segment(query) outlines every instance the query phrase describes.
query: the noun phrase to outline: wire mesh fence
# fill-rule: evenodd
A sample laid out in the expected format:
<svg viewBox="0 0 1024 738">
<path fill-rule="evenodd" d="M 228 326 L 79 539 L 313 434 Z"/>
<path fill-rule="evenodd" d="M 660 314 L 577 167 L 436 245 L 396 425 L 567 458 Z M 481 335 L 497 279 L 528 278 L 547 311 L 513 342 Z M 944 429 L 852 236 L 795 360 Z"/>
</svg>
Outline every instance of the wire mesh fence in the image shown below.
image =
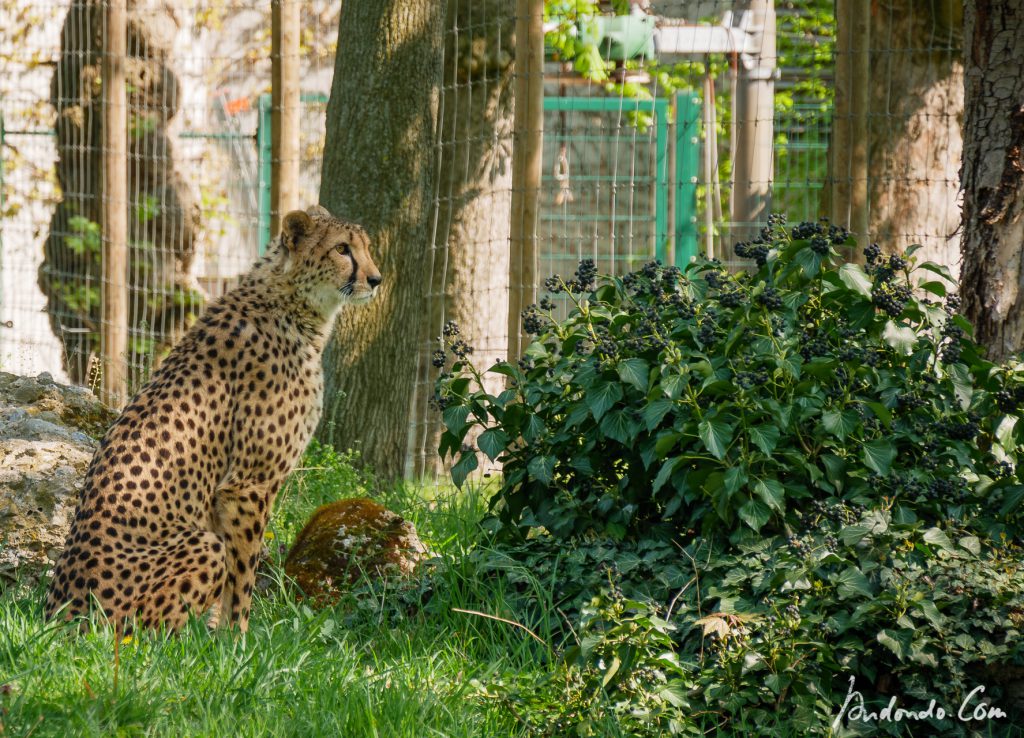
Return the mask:
<svg viewBox="0 0 1024 738">
<path fill-rule="evenodd" d="M 444 71 L 437 88 L 436 179 L 429 279 L 415 323 L 420 353 L 410 421 L 407 470 L 429 471 L 440 421 L 429 407 L 434 375 L 430 357 L 445 321 L 459 320 L 483 364 L 507 354 L 518 291 L 538 288 L 550 273 L 570 275 L 581 258 L 594 258 L 601 271 L 620 274 L 653 259 L 683 265 L 700 252 L 742 268 L 731 252 L 734 240 L 754 235 L 770 210 L 784 211 L 794 220 L 836 213 L 848 221 L 851 205 L 837 201 L 837 183 L 866 178 L 870 216 L 867 237 L 926 243 L 928 256 L 955 267 L 959 152 L 958 85 L 962 86 L 956 14 L 945 3 L 880 2 L 871 18 L 871 78 L 844 82 L 868 86 L 870 105 L 867 134 L 870 171 L 852 172 L 832 142 L 849 140 L 849 123 L 858 112 L 844 105 L 836 71 L 857 48 L 844 48 L 840 32 L 850 3 L 679 0 L 545 4 L 541 176 L 537 197 L 535 265 L 524 273 L 511 261 L 513 151 L 530 131 L 515 130 L 516 35 L 515 3 L 450 0 L 445 4 Z M 128 4 L 127 102 L 128 106 L 127 363 L 129 388 L 137 387 L 196 315 L 251 265 L 273 234 L 275 172 L 271 3 L 266 0 L 132 0 Z M 103 330 L 101 253 L 108 243 L 100 225 L 104 193 L 100 172 L 105 2 L 97 0 L 0 0 L 0 371 L 47 372 L 67 381 L 95 385 Z M 298 202 L 304 207 L 318 200 L 328 100 L 337 50 L 338 4 L 322 0 L 283 0 L 301 11 Z"/>
</svg>

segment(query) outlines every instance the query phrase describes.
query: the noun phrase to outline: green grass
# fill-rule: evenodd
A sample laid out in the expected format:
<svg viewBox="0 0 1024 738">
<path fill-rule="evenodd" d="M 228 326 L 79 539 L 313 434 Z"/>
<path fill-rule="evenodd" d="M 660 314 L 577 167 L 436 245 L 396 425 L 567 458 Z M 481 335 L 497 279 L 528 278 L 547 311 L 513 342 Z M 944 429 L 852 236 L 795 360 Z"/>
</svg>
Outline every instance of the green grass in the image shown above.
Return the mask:
<svg viewBox="0 0 1024 738">
<path fill-rule="evenodd" d="M 11 588 L 0 595 L 0 736 L 411 736 L 520 736 L 515 719 L 498 705 L 478 699 L 472 681 L 505 671 L 522 672 L 547 668 L 548 650 L 515 626 L 453 611 L 452 607 L 509 615 L 504 592 L 479 583 L 459 562 L 478 539 L 473 521 L 480 518 L 484 496 L 427 485 L 375 492 L 385 505 L 414 521 L 423 539 L 446 565 L 437 568 L 427 605 L 404 615 L 400 592 L 384 590 L 316 613 L 298 601 L 281 580 L 256 597 L 249 633 L 210 632 L 199 621 L 176 636 L 142 632 L 122 646 L 116 687 L 113 632 L 102 625 L 85 632 L 43 621 L 43 588 Z M 274 543 L 289 543 L 310 512 L 323 502 L 369 491 L 374 485 L 328 452 L 314 450 L 283 493 L 270 528 Z"/>
</svg>

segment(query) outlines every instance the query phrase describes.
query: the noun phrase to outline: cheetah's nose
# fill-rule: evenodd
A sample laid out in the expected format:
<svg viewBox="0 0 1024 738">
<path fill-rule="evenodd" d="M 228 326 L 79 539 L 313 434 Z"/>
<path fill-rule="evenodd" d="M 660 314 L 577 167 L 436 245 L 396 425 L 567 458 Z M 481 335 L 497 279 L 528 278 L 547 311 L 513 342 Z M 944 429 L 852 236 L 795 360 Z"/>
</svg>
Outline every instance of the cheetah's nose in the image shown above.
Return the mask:
<svg viewBox="0 0 1024 738">
<path fill-rule="evenodd" d="M 371 276 L 367 278 L 367 282 L 371 288 L 375 288 L 380 285 L 382 281 L 382 277 L 378 275 L 379 276 Z"/>
</svg>

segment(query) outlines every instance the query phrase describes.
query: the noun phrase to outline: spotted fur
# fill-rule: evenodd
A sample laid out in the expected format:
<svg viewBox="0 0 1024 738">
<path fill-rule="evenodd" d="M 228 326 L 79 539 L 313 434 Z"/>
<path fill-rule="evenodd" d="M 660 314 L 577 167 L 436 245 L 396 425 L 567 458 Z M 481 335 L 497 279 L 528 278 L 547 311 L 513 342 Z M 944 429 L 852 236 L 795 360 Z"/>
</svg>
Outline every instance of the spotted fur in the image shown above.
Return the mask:
<svg viewBox="0 0 1024 738">
<path fill-rule="evenodd" d="M 87 612 L 94 602 L 116 624 L 132 618 L 141 626 L 181 627 L 189 615 L 210 612 L 209 622 L 247 627 L 257 561 L 269 513 L 280 484 L 296 464 L 320 418 L 323 388 L 321 356 L 337 310 L 344 303 L 367 302 L 382 279 L 368 252 L 368 239 L 361 227 L 335 219 L 321 207 L 289 213 L 271 250 L 236 287 L 211 306 L 167 357 L 105 435 L 91 463 L 66 546 L 55 567 L 46 602 L 46 615 L 69 618 Z"/>
</svg>

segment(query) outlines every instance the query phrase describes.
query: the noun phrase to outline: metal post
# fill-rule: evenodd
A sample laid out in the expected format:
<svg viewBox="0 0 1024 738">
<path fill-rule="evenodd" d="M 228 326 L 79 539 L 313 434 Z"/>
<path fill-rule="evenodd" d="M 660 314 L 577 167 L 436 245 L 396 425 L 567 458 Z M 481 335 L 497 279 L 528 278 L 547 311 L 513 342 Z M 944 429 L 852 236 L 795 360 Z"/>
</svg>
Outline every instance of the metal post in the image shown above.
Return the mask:
<svg viewBox="0 0 1024 738">
<path fill-rule="evenodd" d="M 300 0 L 272 0 L 272 74 L 271 135 L 272 139 L 271 216 L 271 232 L 277 234 L 281 221 L 286 213 L 299 207 L 298 189 L 300 157 L 300 85 L 299 77 L 300 19 Z"/>
<path fill-rule="evenodd" d="M 127 50 L 127 0 L 107 0 L 105 11 L 106 31 L 101 68 L 103 104 L 102 144 L 102 218 L 101 353 L 102 370 L 101 385 L 101 401 L 112 407 L 120 407 L 127 398 L 127 369 L 126 365 L 128 336 L 127 238 L 128 230 L 127 167 L 127 136 L 128 126 L 125 69 Z"/>
<path fill-rule="evenodd" d="M 769 211 L 773 168 L 774 82 L 776 64 L 776 26 L 773 0 L 744 0 L 737 16 L 739 24 L 748 34 L 747 53 L 740 54 L 736 103 L 737 138 L 734 162 L 734 188 L 732 200 L 732 220 L 740 228 L 734 235 L 741 239 L 751 237 L 757 230 L 758 224 L 765 220 Z"/>
<path fill-rule="evenodd" d="M 509 286 L 508 341 L 508 360 L 517 361 L 529 339 L 521 327 L 521 311 L 536 300 L 537 284 L 537 219 L 542 170 L 543 122 L 543 63 L 544 59 L 543 0 L 516 0 L 515 98 L 512 169 Z"/>
</svg>

